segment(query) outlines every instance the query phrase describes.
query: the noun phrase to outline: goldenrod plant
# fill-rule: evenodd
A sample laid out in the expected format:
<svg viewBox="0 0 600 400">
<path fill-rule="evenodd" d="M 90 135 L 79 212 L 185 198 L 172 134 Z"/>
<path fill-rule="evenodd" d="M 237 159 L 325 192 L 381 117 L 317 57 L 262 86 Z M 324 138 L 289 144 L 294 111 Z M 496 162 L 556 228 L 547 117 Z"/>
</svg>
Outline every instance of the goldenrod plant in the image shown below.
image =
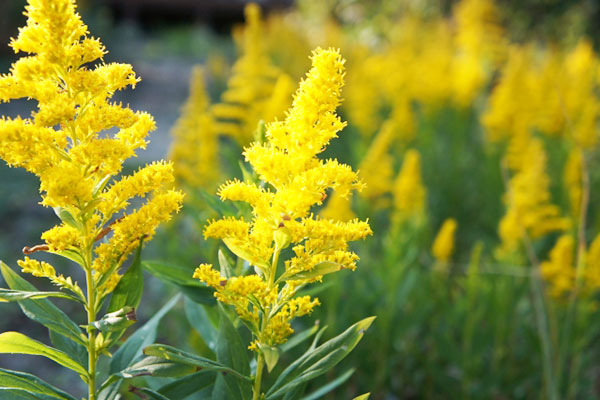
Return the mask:
<svg viewBox="0 0 600 400">
<path fill-rule="evenodd" d="M 319 282 L 327 275 L 343 270 L 354 270 L 359 257 L 348 248 L 348 242 L 363 239 L 372 233 L 368 223 L 357 219 L 342 221 L 314 216 L 312 209 L 324 201 L 328 189 L 334 189 L 339 196 L 348 196 L 352 190 L 360 190 L 364 185 L 352 169 L 334 159 L 321 159 L 317 157 L 345 125 L 335 111 L 339 104 L 344 72 L 344 61 L 338 50 L 318 48 L 312 55 L 313 66 L 301 82 L 285 120 L 267 124 L 264 141 L 257 141 L 245 148 L 244 155 L 256 175 L 243 181 L 232 180 L 219 187 L 219 199 L 248 205 L 242 215 L 226 216 L 209 222 L 204 229 L 204 237 L 220 239 L 239 260 L 232 264 L 223 252 L 219 253 L 219 265 L 200 264 L 193 276 L 213 289 L 221 308 L 217 338 L 216 362 L 196 356 L 166 345 L 152 345 L 144 353 L 167 362 L 179 362 L 185 365 L 195 365 L 205 369 L 231 371 L 227 376 L 218 376 L 211 392 L 212 398 L 251 399 L 301 398 L 306 384 L 330 370 L 353 349 L 374 320 L 372 316 L 357 322 L 340 335 L 317 347 L 321 330 L 308 350 L 272 379 L 269 386 L 263 384 L 264 377 L 273 372 L 284 350 L 317 333 L 317 327 L 294 336 L 293 320 L 312 312 L 320 303 L 318 299 L 306 294 L 303 289 Z M 245 349 L 232 323 L 240 322 L 250 331 L 251 337 Z M 334 381 L 336 386 L 349 378 L 352 372 L 347 372 Z M 246 350 L 252 351 L 254 360 L 252 369 Z M 242 269 L 233 268 L 242 261 Z"/>
<path fill-rule="evenodd" d="M 23 168 L 39 177 L 42 205 L 53 209 L 60 223 L 41 234 L 42 243 L 23 247 L 26 255 L 43 252 L 63 257 L 77 264 L 86 275 L 82 287 L 67 273 L 59 273 L 50 263 L 25 256 L 18 264 L 24 273 L 46 278 L 58 287 L 58 291 L 39 291 L 3 263 L 2 274 L 10 289 L 1 289 L 1 301 L 17 301 L 26 315 L 50 330 L 52 347 L 18 332 L 0 333 L 0 352 L 44 356 L 73 371 L 88 385 L 88 400 L 97 399 L 102 376 L 97 367 L 100 358 L 111 354 L 127 327 L 135 321 L 135 309 L 140 301 L 143 286 L 139 254 L 142 244 L 152 238 L 157 227 L 181 207 L 182 193 L 171 188 L 174 180 L 172 164 L 160 161 L 144 166 L 131 175 L 118 177 L 125 160 L 134 156 L 137 149 L 145 147 L 148 132 L 154 129 L 154 121 L 149 114 L 132 110 L 110 100 L 114 93 L 139 82 L 130 64 L 106 64 L 101 61 L 106 51 L 100 40 L 89 36 L 72 0 L 31 0 L 26 7 L 27 24 L 10 44 L 15 51 L 29 53 L 13 64 L 9 73 L 0 76 L 0 101 L 5 102 L 20 98 L 36 99 L 38 107 L 29 118 L 1 118 L 0 123 L 0 155 L 10 166 Z M 0 381 L 3 397 L 69 399 L 73 397 L 29 374 L 2 369 Z M 56 297 L 79 303 L 86 316 L 85 322 L 77 323 L 49 301 L 47 297 Z M 118 350 L 113 355 L 111 370 L 120 371 L 133 359 Z M 123 275 L 122 268 L 129 255 L 137 249 L 138 256 Z M 134 197 L 147 198 L 146 202 L 135 210 L 128 206 Z M 130 350 L 142 344 L 139 337 Z M 115 128 L 114 135 L 104 133 Z"/>
</svg>

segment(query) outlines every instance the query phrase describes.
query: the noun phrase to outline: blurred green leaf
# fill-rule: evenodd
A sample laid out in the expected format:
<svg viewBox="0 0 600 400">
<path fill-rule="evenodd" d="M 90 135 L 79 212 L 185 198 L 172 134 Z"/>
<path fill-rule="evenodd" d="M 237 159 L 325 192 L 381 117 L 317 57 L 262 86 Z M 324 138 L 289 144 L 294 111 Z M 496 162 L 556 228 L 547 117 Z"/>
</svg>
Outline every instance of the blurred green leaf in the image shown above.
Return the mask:
<svg viewBox="0 0 600 400">
<path fill-rule="evenodd" d="M 132 386 L 130 386 L 129 391 L 139 397 L 140 399 L 145 400 L 151 399 L 154 400 L 170 400 L 170 399 L 159 393 L 147 388 L 143 388 Z"/>
<path fill-rule="evenodd" d="M 0 369 L 0 396 L 3 400 L 24 399 L 44 400 L 48 399 L 75 400 L 75 398 L 59 389 L 54 387 L 33 375 L 21 372 L 13 371 L 4 369 Z"/>
<path fill-rule="evenodd" d="M 45 326 L 49 329 L 69 338 L 79 344 L 86 345 L 85 339 L 82 337 L 82 333 L 77 324 L 70 319 L 67 315 L 48 300 L 46 299 L 40 299 L 36 300 L 20 300 L 18 302 L 22 310 L 27 317 Z M 35 287 L 22 278 L 4 263 L 0 261 L 0 269 L 5 280 L 10 288 L 14 290 L 33 291 L 37 291 Z"/>
<path fill-rule="evenodd" d="M 215 375 L 207 371 L 202 371 L 180 378 L 161 387 L 158 391 L 161 394 L 172 399 L 183 399 L 192 394 L 196 394 L 196 398 L 204 399 L 205 398 L 210 398 L 211 394 L 211 387 L 215 381 Z"/>
<path fill-rule="evenodd" d="M 144 261 L 142 264 L 143 268 L 164 282 L 174 284 L 189 298 L 198 303 L 212 305 L 217 304 L 213 294 L 214 290 L 196 279 L 192 279 L 193 269 L 173 264 L 157 261 Z"/>
<path fill-rule="evenodd" d="M 353 398 L 352 400 L 368 400 L 370 396 L 370 393 L 366 393 L 364 394 Z"/>
<path fill-rule="evenodd" d="M 215 351 L 217 343 L 217 328 L 213 323 L 205 307 L 208 307 L 193 301 L 186 297 L 184 301 L 184 307 L 186 316 L 189 322 L 200 335 L 210 350 Z"/>
<path fill-rule="evenodd" d="M 34 340 L 18 332 L 5 332 L 0 335 L 0 353 L 37 355 L 42 356 L 50 359 L 61 365 L 74 371 L 81 375 L 84 380 L 87 375 L 87 371 L 79 364 L 65 353 L 42 343 Z"/>
<path fill-rule="evenodd" d="M 281 396 L 295 387 L 319 376 L 323 374 L 333 367 L 349 354 L 362 338 L 365 332 L 371 325 L 375 317 L 369 317 L 353 325 L 344 332 L 336 337 L 315 348 L 308 351 L 294 362 L 282 372 L 274 384 L 267 393 L 266 399 L 273 399 Z"/>
</svg>

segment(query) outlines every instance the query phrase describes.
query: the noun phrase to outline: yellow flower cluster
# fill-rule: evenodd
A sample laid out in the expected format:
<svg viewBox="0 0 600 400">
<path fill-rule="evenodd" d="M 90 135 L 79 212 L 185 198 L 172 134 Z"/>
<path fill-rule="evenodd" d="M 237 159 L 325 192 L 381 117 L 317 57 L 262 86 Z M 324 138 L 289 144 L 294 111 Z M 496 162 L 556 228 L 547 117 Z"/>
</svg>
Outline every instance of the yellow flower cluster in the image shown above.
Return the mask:
<svg viewBox="0 0 600 400">
<path fill-rule="evenodd" d="M 348 249 L 348 242 L 364 238 L 371 233 L 368 223 L 356 220 L 342 222 L 314 217 L 310 207 L 323 203 L 328 189 L 332 188 L 341 196 L 347 196 L 352 189 L 361 189 L 363 185 L 356 174 L 350 167 L 333 160 L 322 160 L 316 157 L 345 125 L 335 113 L 338 104 L 344 75 L 344 61 L 337 50 L 316 50 L 312 57 L 313 66 L 301 83 L 285 120 L 267 124 L 266 143 L 256 142 L 245 149 L 244 155 L 265 185 L 234 180 L 224 184 L 218 192 L 222 200 L 243 201 L 252 206 L 252 221 L 228 217 L 209 223 L 204 232 L 205 237 L 222 239 L 231 251 L 254 266 L 258 274 L 224 279 L 208 265 L 201 265 L 194 275 L 216 289 L 216 296 L 222 302 L 233 305 L 241 318 L 249 322 L 257 341 L 251 348 L 258 349 L 260 344 L 272 346 L 283 342 L 293 332 L 289 323 L 293 318 L 310 312 L 319 303 L 316 299 L 292 297 L 303 284 L 319 280 L 321 276 L 345 268 L 355 269 L 358 257 Z M 296 255 L 284 261 L 284 272 L 276 276 L 280 251 L 290 246 Z"/>
<path fill-rule="evenodd" d="M 139 244 L 140 238 L 151 236 L 159 222 L 167 220 L 180 206 L 182 195 L 165 187 L 173 183 L 172 165 L 165 163 L 156 163 L 143 168 L 132 176 L 110 184 L 112 178 L 119 173 L 125 160 L 135 155 L 135 150 L 146 147 L 146 136 L 154 127 L 154 121 L 148 113 L 134 111 L 110 100 L 115 91 L 134 85 L 139 81 L 129 64 L 90 64 L 101 60 L 106 51 L 100 40 L 87 36 L 88 30 L 75 10 L 74 2 L 70 0 L 30 0 L 26 10 L 27 24 L 10 44 L 14 51 L 30 53 L 12 65 L 10 73 L 0 76 L 0 102 L 26 97 L 37 101 L 37 110 L 28 118 L 0 118 L 0 155 L 9 165 L 21 167 L 39 176 L 43 205 L 52 207 L 63 223 L 45 232 L 42 236 L 47 245 L 39 249 L 59 254 L 76 261 L 86 270 L 95 269 L 98 282 L 105 272 L 114 274 L 132 249 Z M 151 191 L 154 197 L 138 211 L 114 221 L 115 214 L 127 206 L 132 196 L 144 197 Z M 24 271 L 47 277 L 54 281 L 61 279 L 50 266 L 35 268 L 34 261 L 26 259 L 22 264 Z M 92 262 L 94 249 L 101 256 Z M 99 246 L 95 244 L 106 236 L 107 241 Z M 117 130 L 113 136 L 104 133 L 113 129 Z"/>
<path fill-rule="evenodd" d="M 547 283 L 550 295 L 558 298 L 563 297 L 573 291 L 578 284 L 580 289 L 585 294 L 594 294 L 600 287 L 600 235 L 597 235 L 585 251 L 577 255 L 585 259 L 577 260 L 577 264 L 581 265 L 581 271 L 578 271 L 578 267 L 575 260 L 575 249 L 577 244 L 572 235 L 563 235 L 558 240 L 549 254 L 549 259 L 540 264 L 540 273 Z"/>
<path fill-rule="evenodd" d="M 502 71 L 502 77 L 492 93 L 488 112 L 483 116 L 483 121 L 493 138 L 521 134 L 536 129 L 546 134 L 556 136 L 565 136 L 580 148 L 589 149 L 596 145 L 598 140 L 597 125 L 600 114 L 600 100 L 597 95 L 600 82 L 598 80 L 599 60 L 590 43 L 582 39 L 574 49 L 568 52 L 556 50 L 537 50 L 532 47 L 513 46 L 510 50 L 507 63 Z"/>
<path fill-rule="evenodd" d="M 172 131 L 173 141 L 168 158 L 174 162 L 176 180 L 184 186 L 211 188 L 216 184 L 219 176 L 218 149 L 218 137 L 213 116 L 210 111 L 210 100 L 206 91 L 203 71 L 199 66 L 193 70 L 190 82 L 190 94 Z"/>
<path fill-rule="evenodd" d="M 453 255 L 455 242 L 455 234 L 457 227 L 457 223 L 455 219 L 449 218 L 444 221 L 435 239 L 431 249 L 432 253 L 437 260 L 443 263 L 447 263 Z"/>
<path fill-rule="evenodd" d="M 573 288 L 575 280 L 574 255 L 575 247 L 575 241 L 573 237 L 569 235 L 563 235 L 558 240 L 553 249 L 550 251 L 549 260 L 545 261 L 540 264 L 540 272 L 542 276 L 550 285 L 549 291 L 554 296 L 559 297 Z"/>
<path fill-rule="evenodd" d="M 217 121 L 216 130 L 220 133 L 229 135 L 236 139 L 240 144 L 245 145 L 252 140 L 254 132 L 260 120 L 268 122 L 282 116 L 289 103 L 293 90 L 293 83 L 290 77 L 282 73 L 270 61 L 263 42 L 264 37 L 260 9 L 257 4 L 249 3 L 245 10 L 247 25 L 242 35 L 238 34 L 237 39 L 242 54 L 233 66 L 233 74 L 228 83 L 228 88 L 222 95 L 222 101 L 211 108 Z"/>
</svg>

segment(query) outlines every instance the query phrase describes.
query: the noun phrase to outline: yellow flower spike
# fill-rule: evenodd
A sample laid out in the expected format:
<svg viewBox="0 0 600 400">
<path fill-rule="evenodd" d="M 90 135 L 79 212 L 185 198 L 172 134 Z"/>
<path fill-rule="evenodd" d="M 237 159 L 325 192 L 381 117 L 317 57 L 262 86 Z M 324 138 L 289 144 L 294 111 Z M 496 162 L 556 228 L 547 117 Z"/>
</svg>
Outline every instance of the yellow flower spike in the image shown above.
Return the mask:
<svg viewBox="0 0 600 400">
<path fill-rule="evenodd" d="M 371 144 L 359 167 L 361 176 L 365 179 L 366 189 L 361 192 L 362 196 L 370 201 L 377 200 L 386 193 L 393 187 L 393 159 L 388 152 L 395 139 L 397 127 L 395 121 L 389 120 L 384 122 L 379 132 Z"/>
<path fill-rule="evenodd" d="M 22 272 L 30 274 L 37 277 L 45 277 L 51 279 L 56 276 L 56 272 L 54 268 L 49 264 L 45 262 L 41 262 L 37 260 L 31 259 L 29 257 L 25 257 L 24 260 L 18 260 L 18 265 L 22 268 Z"/>
<path fill-rule="evenodd" d="M 572 218 L 576 221 L 579 219 L 580 215 L 579 216 L 581 205 L 583 185 L 582 174 L 583 163 L 582 156 L 582 151 L 574 147 L 570 152 L 564 168 L 563 179 L 564 184 L 569 196 L 569 201 Z"/>
<path fill-rule="evenodd" d="M 214 117 L 209 110 L 210 102 L 204 81 L 204 70 L 200 67 L 195 67 L 190 78 L 190 94 L 182 109 L 181 114 L 171 132 L 174 139 L 168 157 L 174 162 L 175 172 L 178 182 L 187 187 L 200 187 L 213 189 L 219 176 L 218 147 L 219 146 Z"/>
<path fill-rule="evenodd" d="M 406 217 L 417 216 L 423 216 L 425 212 L 426 190 L 423 184 L 421 174 L 421 166 L 420 155 L 417 150 L 411 149 L 406 152 L 401 169 L 395 181 L 393 189 L 395 208 L 399 215 Z"/>
<path fill-rule="evenodd" d="M 361 240 L 372 233 L 367 222 L 356 220 L 345 222 L 315 217 L 311 212 L 312 207 L 323 203 L 329 190 L 334 189 L 336 194 L 343 197 L 349 196 L 352 189 L 360 190 L 364 185 L 350 167 L 335 160 L 321 160 L 317 156 L 345 125 L 336 114 L 344 73 L 344 61 L 336 49 L 316 49 L 311 58 L 314 65 L 301 83 L 285 120 L 266 124 L 265 142 L 255 142 L 245 149 L 244 156 L 264 182 L 259 185 L 235 180 L 225 183 L 219 190 L 220 199 L 246 202 L 252 207 L 253 219 L 249 222 L 231 217 L 209 222 L 204 231 L 204 237 L 221 238 L 232 252 L 255 267 L 258 273 L 225 279 L 209 265 L 203 264 L 196 269 L 194 276 L 215 289 L 215 297 L 221 302 L 232 305 L 240 317 L 248 322 L 255 338 L 248 348 L 260 352 L 261 346 L 275 346 L 284 342 L 293 331 L 290 324 L 293 318 L 310 313 L 320 302 L 308 297 L 294 298 L 297 291 L 306 283 L 321 280 L 322 274 L 331 273 L 344 268 L 355 269 L 358 256 L 348 250 L 348 241 Z M 295 256 L 282 262 L 286 270 L 276 277 L 281 251 L 288 246 L 292 246 Z"/>
<path fill-rule="evenodd" d="M 588 292 L 594 292 L 600 289 L 600 233 L 594 239 L 590 245 L 586 257 L 586 262 L 587 264 L 584 273 L 584 286 Z"/>
<path fill-rule="evenodd" d="M 498 250 L 498 255 L 500 256 L 514 252 L 526 233 L 533 239 L 536 239 L 551 232 L 563 231 L 569 228 L 570 222 L 567 218 L 561 217 L 559 208 L 551 202 L 550 189 L 550 179 L 546 172 L 547 158 L 543 143 L 540 139 L 529 138 L 520 142 L 524 144 L 517 153 L 516 149 L 511 155 L 509 148 L 508 158 L 510 169 L 515 172 L 506 185 L 508 189 L 505 198 L 507 210 L 499 225 L 499 233 L 501 241 L 501 246 Z"/>
<path fill-rule="evenodd" d="M 267 53 L 260 8 L 257 4 L 251 3 L 245 7 L 246 25 L 241 35 L 233 33 L 241 55 L 232 67 L 233 74 L 227 83 L 227 90 L 221 95 L 221 102 L 214 105 L 211 109 L 216 119 L 216 130 L 220 133 L 231 136 L 242 145 L 246 145 L 252 140 L 254 131 L 260 119 L 269 123 L 279 117 L 283 117 L 292 93 L 292 86 L 289 78 L 273 65 Z"/>
<path fill-rule="evenodd" d="M 450 259 L 454 252 L 455 233 L 457 228 L 457 223 L 455 219 L 449 218 L 444 221 L 435 239 L 431 249 L 432 253 L 437 260 L 443 263 L 447 263 Z"/>
</svg>

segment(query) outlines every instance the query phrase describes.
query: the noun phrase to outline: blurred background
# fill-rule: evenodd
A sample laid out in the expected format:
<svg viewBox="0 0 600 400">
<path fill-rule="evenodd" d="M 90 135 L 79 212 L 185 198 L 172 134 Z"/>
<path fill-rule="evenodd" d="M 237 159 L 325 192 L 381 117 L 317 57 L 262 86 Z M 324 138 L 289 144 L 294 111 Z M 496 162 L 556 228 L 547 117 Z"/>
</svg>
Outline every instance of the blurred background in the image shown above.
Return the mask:
<svg viewBox="0 0 600 400">
<path fill-rule="evenodd" d="M 342 116 L 350 125 L 326 153 L 363 170 L 374 191 L 352 201 L 350 214 L 371 220 L 375 236 L 355 248 L 362 260 L 356 273 L 325 280 L 320 310 L 294 328 L 309 328 L 316 318 L 330 326 L 330 336 L 369 314 L 379 318 L 358 348 L 328 380 L 352 366 L 358 369 L 345 388 L 328 395 L 341 399 L 372 390 L 375 399 L 466 398 L 522 399 L 549 398 L 542 374 L 549 357 L 560 398 L 599 398 L 600 389 L 600 358 L 593 344 L 600 334 L 595 296 L 574 317 L 561 300 L 546 299 L 554 326 L 556 358 L 541 349 L 529 288 L 530 261 L 523 254 L 507 258 L 498 257 L 498 224 L 505 213 L 506 179 L 500 166 L 506 145 L 489 146 L 487 132 L 496 127 L 480 121 L 493 108 L 492 99 L 517 48 L 531 50 L 534 61 L 567 54 L 585 39 L 593 54 L 600 43 L 600 3 L 593 0 L 510 0 L 491 2 L 440 0 L 285 0 L 257 1 L 262 11 L 253 29 L 242 0 L 78 0 L 79 11 L 93 36 L 100 37 L 109 52 L 104 61 L 131 63 L 142 80 L 136 89 L 118 93 L 114 98 L 153 115 L 158 123 L 149 145 L 126 169 L 131 171 L 143 162 L 170 157 L 192 169 L 173 147 L 186 133 L 175 127 L 179 118 L 193 118 L 181 111 L 189 95 L 194 65 L 203 67 L 201 78 L 210 103 L 226 103 L 221 94 L 232 89 L 231 76 L 251 77 L 274 68 L 290 77 L 294 87 L 308 66 L 311 48 L 335 45 L 348 60 L 348 84 Z M 214 256 L 217 247 L 202 240 L 203 221 L 214 215 L 201 200 L 227 178 L 242 175 L 237 162 L 259 119 L 263 118 L 247 118 L 244 135 L 225 124 L 218 125 L 218 176 L 198 183 L 181 172 L 181 184 L 189 193 L 185 211 L 144 250 L 144 258 L 170 261 L 191 269 Z M 0 165 L 0 259 L 14 267 L 24 245 L 38 244 L 40 233 L 57 222 L 52 210 L 39 207 L 38 181 L 24 171 Z M 426 188 L 425 205 L 400 222 L 391 222 L 402 206 L 395 200 L 392 175 L 401 174 L 410 148 L 420 151 L 419 172 Z M 17 58 L 8 45 L 26 20 L 23 14 L 25 0 L 1 0 L 0 5 L 0 73 L 6 73 Z M 167 317 L 158 341 L 185 344 L 196 351 L 210 353 L 199 334 L 181 327 L 188 325 L 182 305 Z M 550 191 L 565 214 L 569 213 L 568 195 L 561 185 L 568 145 L 548 140 Z M 1 356 L 0 366 L 33 372 L 61 387 L 69 387 L 75 379 L 67 373 L 57 376 L 53 363 L 31 357 Z M 472 37 L 460 39 L 463 27 L 471 23 L 482 28 L 481 46 L 481 70 L 464 65 L 449 75 L 444 63 L 476 42 Z M 178 290 L 149 274 L 138 316 L 142 322 Z M 429 251 L 438 230 L 449 216 L 459 220 L 453 254 L 444 260 Z M 15 306 L 3 306 L 0 330 L 29 331 L 34 338 L 45 337 L 44 329 L 30 322 Z M 28 115 L 34 108 L 26 99 L 0 105 L 1 116 Z M 443 83 L 461 73 L 474 87 L 453 94 Z M 594 185 L 600 178 L 592 170 L 589 236 L 597 232 Z M 540 259 L 549 258 L 557 232 L 534 243 Z M 398 133 L 393 146 L 378 134 L 391 119 Z M 264 63 L 250 72 L 234 65 L 244 57 Z M 574 328 L 564 334 L 560 318 L 568 314 Z M 332 196 L 322 212 L 341 211 Z M 588 151 L 591 171 L 597 160 L 594 149 Z M 445 45 L 450 34 L 460 45 Z M 292 90 L 287 89 L 282 105 L 290 101 Z M 405 93 L 400 101 L 394 98 L 396 89 Z M 377 182 L 390 182 L 388 188 L 378 189 Z M 417 49 L 404 55 L 398 48 Z M 390 77 L 396 72 L 408 82 Z M 233 118 L 227 115 L 218 117 L 230 123 Z M 47 283 L 31 278 L 41 288 Z M 408 184 L 410 193 L 420 189 Z M 536 136 L 544 130 L 535 125 Z M 526 96 L 514 101 L 530 102 Z"/>
</svg>

